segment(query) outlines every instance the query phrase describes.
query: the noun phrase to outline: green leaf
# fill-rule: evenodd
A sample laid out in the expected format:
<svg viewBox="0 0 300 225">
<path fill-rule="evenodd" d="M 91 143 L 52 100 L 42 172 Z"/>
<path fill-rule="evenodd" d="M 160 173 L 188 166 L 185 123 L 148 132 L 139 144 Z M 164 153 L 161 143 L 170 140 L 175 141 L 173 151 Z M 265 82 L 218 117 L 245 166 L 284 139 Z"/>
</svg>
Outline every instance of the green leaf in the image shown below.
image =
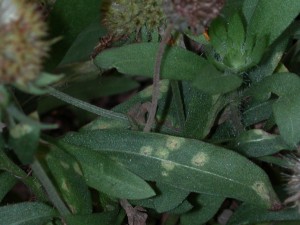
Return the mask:
<svg viewBox="0 0 300 225">
<path fill-rule="evenodd" d="M 177 215 L 175 214 L 179 215 L 187 212 L 193 208 L 193 206 L 189 201 L 185 200 L 182 203 L 175 208 L 170 211 L 169 210 L 169 214 L 173 214 Z"/>
<path fill-rule="evenodd" d="M 158 213 L 161 213 L 169 211 L 179 206 L 189 194 L 189 192 L 183 191 L 185 190 L 175 188 L 167 184 L 161 183 L 157 183 L 156 185 L 158 189 L 157 191 L 158 195 L 148 199 L 147 199 L 132 201 L 131 202 L 132 204 L 144 207 L 151 208 L 155 209 Z"/>
<path fill-rule="evenodd" d="M 23 164 L 28 164 L 32 162 L 33 158 L 38 146 L 39 137 L 40 133 L 40 129 L 38 127 L 29 125 L 25 123 L 21 123 L 16 125 L 9 130 L 10 134 L 10 138 L 9 142 L 12 147 L 13 147 L 16 154 Z"/>
<path fill-rule="evenodd" d="M 258 129 L 254 129 L 247 131 L 243 132 L 240 136 L 236 138 L 232 147 L 242 154 L 247 156 L 248 157 L 259 157 L 273 154 L 285 149 L 289 149 L 289 146 L 285 144 L 285 143 L 281 138 L 281 137 L 277 135 L 273 135 Z"/>
<path fill-rule="evenodd" d="M 122 113 L 124 116 L 127 115 L 126 121 L 112 121 L 106 118 L 101 117 L 96 119 L 81 129 L 83 130 L 104 129 L 121 128 L 125 128 L 132 127 L 133 129 L 137 129 L 136 125 L 143 125 L 143 120 L 137 118 L 140 113 L 141 115 L 143 110 L 142 104 L 151 101 L 152 90 L 152 86 L 149 86 L 132 97 L 126 101 L 120 104 L 113 108 L 113 112 L 119 112 L 118 114 Z M 160 83 L 160 91 L 159 104 L 158 109 L 156 115 L 158 121 L 157 130 L 164 133 L 173 134 L 179 134 L 179 124 L 176 124 L 176 119 L 173 119 L 177 117 L 177 109 L 172 97 L 170 96 L 169 87 L 169 80 L 161 80 Z"/>
<path fill-rule="evenodd" d="M 296 146 L 300 140 L 300 127 L 299 129 L 300 122 L 299 118 L 300 102 L 300 96 L 299 92 L 300 84 L 300 78 L 296 74 L 288 73 L 280 73 L 267 77 L 257 84 L 250 88 L 248 94 L 252 95 L 255 99 L 260 101 L 264 101 L 271 97 L 271 93 L 273 93 L 280 97 L 273 105 L 273 111 L 275 119 L 280 131 L 281 135 L 286 142 L 288 144 L 293 147 L 297 147 Z"/>
<path fill-rule="evenodd" d="M 227 143 L 227 142 L 232 140 L 238 135 L 238 131 L 237 130 L 234 126 L 232 122 L 233 121 L 228 120 L 220 124 L 212 134 L 212 135 L 210 138 L 210 142 L 213 143 L 218 144 L 223 143 Z"/>
<path fill-rule="evenodd" d="M 160 213 L 169 211 L 174 209 L 180 205 L 188 195 L 189 193 L 183 190 L 179 189 L 177 189 L 169 185 L 165 184 L 158 184 L 158 186 L 162 192 L 162 195 L 158 196 L 157 199 L 154 200 L 154 204 L 156 211 Z"/>
<path fill-rule="evenodd" d="M 226 197 L 235 198 L 261 207 L 265 207 L 269 208 L 273 205 L 278 203 L 276 195 L 273 190 L 268 178 L 262 170 L 250 161 L 236 153 L 214 145 L 195 140 L 159 134 L 120 130 L 95 130 L 79 133 L 73 133 L 67 136 L 60 141 L 61 144 L 67 143 L 81 149 L 81 154 L 93 154 L 93 152 L 98 152 L 104 154 L 125 165 L 128 169 L 147 180 L 155 181 L 169 184 L 178 188 L 193 192 L 204 193 Z"/>
<path fill-rule="evenodd" d="M 226 43 L 227 37 L 227 28 L 225 22 L 222 18 L 218 17 L 218 18 L 214 20 L 210 26 L 209 30 L 210 42 L 214 49 L 217 49 L 219 54 L 223 55 L 226 54 L 227 46 L 228 43 Z"/>
<path fill-rule="evenodd" d="M 243 111 L 242 116 L 242 121 L 243 123 L 246 127 L 268 119 L 272 114 L 272 105 L 274 102 L 274 100 L 268 100 L 270 101 L 254 103 L 249 106 Z"/>
<path fill-rule="evenodd" d="M 53 37 L 63 37 L 63 39 L 55 44 L 52 48 L 52 53 L 47 66 L 51 68 L 55 67 L 61 60 L 80 32 L 88 26 L 93 21 L 99 18 L 101 1 L 97 0 L 61 0 L 56 2 L 48 20 L 52 38 Z M 100 18 L 99 21 L 100 24 Z M 89 45 L 89 43 L 86 44 Z"/>
<path fill-rule="evenodd" d="M 224 200 L 224 197 L 208 195 L 204 194 L 198 194 L 194 202 L 195 206 L 192 210 L 182 215 L 180 219 L 182 225 L 195 225 L 204 224 L 214 216 L 217 212 Z"/>
<path fill-rule="evenodd" d="M 106 194 L 105 194 L 102 192 L 103 193 L 99 193 L 99 202 L 102 208 L 103 208 L 103 212 L 109 212 L 114 211 L 118 209 L 119 209 L 120 205 L 118 199 L 115 198 L 111 196 L 109 196 Z"/>
<path fill-rule="evenodd" d="M 191 138 L 202 139 L 206 137 L 210 131 L 215 121 L 216 117 L 219 112 L 223 107 L 226 102 L 220 95 L 211 95 L 200 91 L 195 88 L 188 86 L 189 87 L 184 89 L 184 97 L 186 112 L 186 120 L 185 124 L 184 135 Z"/>
<path fill-rule="evenodd" d="M 232 41 L 232 46 L 237 49 L 239 49 L 244 44 L 245 40 L 245 32 L 244 25 L 242 19 L 238 13 L 235 13 L 234 15 L 230 17 L 228 22 L 229 24 L 227 31 L 228 39 Z"/>
<path fill-rule="evenodd" d="M 278 0 L 272 0 L 274 1 L 266 0 L 259 0 L 255 6 L 255 9 L 252 15 L 248 25 L 247 35 L 253 35 L 259 38 L 269 36 L 269 44 L 271 44 L 292 22 L 299 14 L 300 10 L 300 1 L 290 0 L 284 0 L 286 1 Z M 273 19 L 280 15 L 280 20 Z"/>
<path fill-rule="evenodd" d="M 262 80 L 265 77 L 272 75 L 275 70 L 280 62 L 282 57 L 285 52 L 290 39 L 290 31 L 289 33 L 288 31 L 283 34 L 270 46 L 269 47 L 265 53 L 265 54 L 258 66 L 251 70 L 248 76 L 254 82 L 258 82 Z M 251 3 L 254 0 L 250 0 Z"/>
<path fill-rule="evenodd" d="M 255 99 L 262 101 L 266 100 L 270 97 L 271 93 L 273 93 L 279 96 L 288 96 L 292 93 L 298 91 L 300 86 L 300 79 L 298 75 L 291 73 L 277 73 L 263 79 L 262 81 L 252 86 L 249 91 L 247 93 L 252 95 Z"/>
<path fill-rule="evenodd" d="M 42 225 L 46 223 L 52 219 L 54 217 L 58 216 L 56 210 L 51 207 L 41 203 L 36 202 L 34 203 L 22 203 L 11 205 L 0 207 L 0 225 L 29 225 L 27 224 L 34 225 Z"/>
<path fill-rule="evenodd" d="M 298 91 L 294 92 L 291 92 L 289 95 L 281 97 L 273 104 L 273 110 L 275 119 L 280 131 L 280 134 L 286 142 L 286 143 L 295 148 L 296 148 L 300 141 L 300 105 L 300 91 L 299 93 L 300 84 L 298 87 Z"/>
<path fill-rule="evenodd" d="M 90 59 L 90 57 L 92 53 L 94 48 L 97 44 L 99 42 L 99 38 L 105 35 L 106 31 L 105 31 L 104 27 L 100 26 L 99 18 L 97 18 L 79 34 L 68 50 L 64 57 L 60 63 L 60 66 L 63 65 L 76 62 L 83 61 Z"/>
<path fill-rule="evenodd" d="M 12 188 L 17 182 L 17 180 L 14 176 L 7 172 L 1 172 L 0 175 L 0 184 L 1 182 L 0 189 L 0 203 L 2 200 L 6 195 Z"/>
<path fill-rule="evenodd" d="M 82 169 L 85 179 L 88 185 L 108 195 L 119 198 L 130 199 L 141 199 L 150 197 L 155 195 L 155 193 L 147 183 L 139 177 L 129 171 L 121 165 L 104 155 L 94 151 L 88 151 L 77 146 L 73 145 L 63 144 L 64 148 L 78 160 Z"/>
<path fill-rule="evenodd" d="M 267 46 L 267 38 L 263 36 L 259 39 L 254 35 L 245 35 L 245 31 L 243 21 L 240 15 L 236 13 L 236 14 L 230 16 L 227 20 L 220 18 L 214 21 L 210 27 L 210 31 L 211 45 L 213 49 L 209 53 L 209 60 L 213 62 L 216 66 L 222 70 L 237 74 L 242 72 L 248 69 L 256 64 L 260 61 L 263 54 Z"/>
<path fill-rule="evenodd" d="M 154 68 L 154 64 L 159 45 L 159 43 L 141 43 L 139 44 L 132 44 L 117 48 L 109 49 L 102 52 L 95 58 L 95 64 L 100 67 L 106 69 L 116 68 L 121 73 L 132 75 L 139 75 L 149 77 L 153 77 Z M 191 52 L 179 47 L 167 47 L 163 57 L 161 72 L 162 79 L 185 80 L 190 80 L 199 75 L 203 66 L 208 63 L 206 60 Z"/>
<path fill-rule="evenodd" d="M 244 1 L 240 1 L 242 5 L 242 9 L 244 17 L 247 23 L 248 24 L 252 17 L 257 5 L 260 0 L 242 0 Z"/>
<path fill-rule="evenodd" d="M 36 86 L 41 88 L 55 83 L 59 81 L 64 76 L 62 75 L 56 75 L 44 72 L 42 72 L 34 82 L 34 86 L 35 84 Z"/>
<path fill-rule="evenodd" d="M 52 175 L 56 182 L 56 185 L 72 213 L 75 214 L 87 214 L 92 212 L 92 203 L 90 193 L 83 177 L 82 176 L 82 172 L 79 165 L 74 158 L 60 149 L 53 147 L 50 151 L 46 156 L 46 161 Z"/>
<path fill-rule="evenodd" d="M 297 209 L 296 208 L 290 209 L 292 208 L 283 209 L 279 211 L 270 211 L 258 209 L 252 206 L 248 205 L 244 205 L 240 206 L 230 219 L 228 223 L 228 225 L 234 225 L 238 224 L 241 225 L 254 224 L 262 222 L 283 221 L 299 221 L 300 219 L 300 215 Z"/>
<path fill-rule="evenodd" d="M 8 172 L 14 176 L 14 177 L 19 179 L 21 181 L 27 186 L 29 187 L 33 194 L 34 192 L 38 200 L 42 201 L 46 201 L 47 198 L 44 191 L 41 186 L 41 184 L 37 181 L 38 180 L 34 177 L 29 176 L 15 164 L 10 160 L 4 152 L 3 149 L 0 149 L 0 170 L 3 170 Z"/>
<path fill-rule="evenodd" d="M 116 216 L 117 218 L 118 211 L 111 211 L 113 212 L 97 213 L 90 214 L 84 215 L 70 215 L 65 217 L 65 219 L 68 225 L 110 225 L 114 225 L 116 221 Z"/>
<path fill-rule="evenodd" d="M 245 0 L 226 0 L 226 4 L 224 5 L 222 10 L 221 13 L 221 17 L 227 18 L 231 15 L 236 12 L 240 9 L 242 9 L 243 3 L 244 5 Z"/>
<path fill-rule="evenodd" d="M 195 78 L 192 83 L 194 86 L 203 91 L 213 95 L 226 93 L 232 91 L 236 89 L 242 84 L 242 80 L 239 76 L 232 74 L 226 73 L 222 73 L 210 64 L 206 64 L 208 65 L 203 66 L 201 71 L 199 71 L 199 75 L 195 77 Z"/>
<path fill-rule="evenodd" d="M 273 165 L 277 165 L 278 166 L 286 169 L 287 168 L 290 166 L 288 161 L 284 158 L 280 158 L 277 156 L 265 156 L 261 157 L 258 157 L 257 159 L 268 163 Z"/>
</svg>

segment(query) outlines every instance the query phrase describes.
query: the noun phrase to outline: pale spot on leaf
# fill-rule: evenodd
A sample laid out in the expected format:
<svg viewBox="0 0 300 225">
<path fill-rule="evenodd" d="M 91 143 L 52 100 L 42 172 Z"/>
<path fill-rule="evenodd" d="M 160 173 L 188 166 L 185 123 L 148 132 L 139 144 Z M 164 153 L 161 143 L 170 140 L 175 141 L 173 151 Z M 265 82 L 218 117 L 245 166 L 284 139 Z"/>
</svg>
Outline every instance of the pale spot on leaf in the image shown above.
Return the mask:
<svg viewBox="0 0 300 225">
<path fill-rule="evenodd" d="M 74 162 L 76 163 L 73 163 L 73 168 L 75 172 L 81 176 L 83 176 L 81 169 L 78 163 Z"/>
<path fill-rule="evenodd" d="M 149 87 L 143 90 L 140 94 L 141 98 L 148 98 L 152 96 L 152 86 Z"/>
<path fill-rule="evenodd" d="M 207 163 L 208 159 L 208 158 L 207 154 L 203 152 L 200 152 L 196 154 L 192 159 L 191 163 L 196 166 L 203 166 Z"/>
<path fill-rule="evenodd" d="M 61 166 L 66 169 L 69 169 L 70 167 L 71 166 L 67 163 L 63 161 L 60 161 Z"/>
<path fill-rule="evenodd" d="M 156 156 L 162 159 L 167 159 L 169 155 L 169 150 L 165 148 L 158 148 L 158 149 L 155 153 Z"/>
<path fill-rule="evenodd" d="M 63 179 L 62 182 L 61 186 L 63 190 L 67 191 L 68 193 L 69 191 L 69 189 L 67 185 L 66 180 Z"/>
<path fill-rule="evenodd" d="M 162 171 L 161 175 L 162 173 L 162 176 L 168 176 L 168 172 L 166 171 Z"/>
<path fill-rule="evenodd" d="M 160 91 L 164 93 L 166 93 L 168 91 L 169 87 L 168 83 L 166 82 L 161 82 L 160 87 Z"/>
<path fill-rule="evenodd" d="M 170 161 L 163 161 L 161 164 L 164 169 L 168 171 L 170 171 L 174 169 L 175 167 L 175 163 Z"/>
<path fill-rule="evenodd" d="M 27 124 L 19 124 L 17 125 L 10 130 L 10 133 L 12 137 L 16 139 L 26 135 L 27 134 L 28 134 L 32 132 L 32 127 Z"/>
<path fill-rule="evenodd" d="M 150 156 L 152 154 L 153 150 L 154 149 L 150 146 L 142 146 L 140 150 L 140 153 L 146 156 Z"/>
<path fill-rule="evenodd" d="M 173 137 L 171 136 L 167 138 L 166 143 L 166 147 L 170 149 L 171 150 L 177 150 L 181 147 L 185 140 L 185 139 L 177 137 Z"/>
<path fill-rule="evenodd" d="M 269 201 L 270 199 L 269 191 L 268 190 L 266 186 L 263 182 L 259 181 L 256 182 L 251 186 L 257 193 L 261 198 L 266 200 Z"/>
</svg>

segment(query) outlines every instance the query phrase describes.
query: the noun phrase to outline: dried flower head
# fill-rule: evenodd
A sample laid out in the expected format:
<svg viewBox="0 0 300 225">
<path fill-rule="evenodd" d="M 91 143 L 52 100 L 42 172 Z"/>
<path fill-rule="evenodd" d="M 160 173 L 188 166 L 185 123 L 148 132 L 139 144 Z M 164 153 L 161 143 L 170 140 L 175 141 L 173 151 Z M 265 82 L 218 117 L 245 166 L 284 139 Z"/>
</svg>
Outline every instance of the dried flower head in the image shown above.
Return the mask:
<svg viewBox="0 0 300 225">
<path fill-rule="evenodd" d="M 144 27 L 150 32 L 158 28 L 163 24 L 165 19 L 164 14 L 162 8 L 162 0 L 107 0 L 102 3 L 102 9 L 104 17 L 103 22 L 109 31 L 110 35 L 119 36 L 128 35 L 134 33 L 139 33 L 142 27 Z"/>
<path fill-rule="evenodd" d="M 299 213 L 300 211 L 300 158 L 296 156 L 290 156 L 286 158 L 286 159 L 288 163 L 288 168 L 291 169 L 292 173 L 291 175 L 286 175 L 287 179 L 288 177 L 287 190 L 288 192 L 290 197 L 289 197 L 283 202 L 286 204 L 290 204 L 291 202 L 293 206 L 299 208 Z"/>
<path fill-rule="evenodd" d="M 45 24 L 40 13 L 37 9 L 37 4 L 29 3 L 24 0 L 0 0 L 0 77 L 0 83 L 4 83 L 6 84 L 10 83 L 24 86 L 31 81 L 35 80 L 39 75 L 44 57 L 46 56 L 49 48 L 50 43 L 44 40 L 47 33 Z"/>
<path fill-rule="evenodd" d="M 164 10 L 170 23 L 172 23 L 177 30 L 185 31 L 189 29 L 195 34 L 201 34 L 205 31 L 205 27 L 209 26 L 210 22 L 219 15 L 219 13 L 222 8 L 224 4 L 225 0 L 164 0 Z"/>
</svg>

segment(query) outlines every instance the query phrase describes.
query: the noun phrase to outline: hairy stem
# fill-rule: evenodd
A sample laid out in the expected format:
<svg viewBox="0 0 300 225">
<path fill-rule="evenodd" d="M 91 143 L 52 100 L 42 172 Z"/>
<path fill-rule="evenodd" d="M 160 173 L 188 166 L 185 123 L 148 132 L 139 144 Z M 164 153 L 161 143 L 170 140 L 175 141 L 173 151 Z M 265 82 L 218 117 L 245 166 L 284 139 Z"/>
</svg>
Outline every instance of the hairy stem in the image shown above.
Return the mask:
<svg viewBox="0 0 300 225">
<path fill-rule="evenodd" d="M 100 116 L 102 116 L 106 118 L 113 119 L 125 122 L 129 124 L 129 122 L 127 116 L 121 113 L 114 112 L 110 110 L 103 109 L 99 107 L 95 106 L 81 100 L 77 99 L 51 87 L 48 87 L 48 94 L 49 94 L 56 98 L 82 109 Z"/>
<path fill-rule="evenodd" d="M 162 60 L 164 53 L 166 45 L 171 36 L 171 32 L 173 28 L 173 24 L 169 24 L 163 36 L 163 38 L 159 46 L 158 52 L 157 52 L 154 70 L 153 81 L 152 101 L 151 104 L 148 114 L 148 118 L 145 126 L 143 131 L 148 133 L 151 129 L 155 121 L 155 117 L 157 109 L 159 94 L 159 90 L 160 72 Z"/>
<path fill-rule="evenodd" d="M 32 162 L 31 167 L 35 175 L 39 180 L 45 189 L 48 195 L 50 200 L 56 208 L 57 208 L 61 215 L 67 215 L 71 214 L 71 213 L 61 198 L 55 187 L 52 182 L 48 177 L 48 176 L 42 167 L 40 163 L 36 158 L 33 163 Z"/>
</svg>

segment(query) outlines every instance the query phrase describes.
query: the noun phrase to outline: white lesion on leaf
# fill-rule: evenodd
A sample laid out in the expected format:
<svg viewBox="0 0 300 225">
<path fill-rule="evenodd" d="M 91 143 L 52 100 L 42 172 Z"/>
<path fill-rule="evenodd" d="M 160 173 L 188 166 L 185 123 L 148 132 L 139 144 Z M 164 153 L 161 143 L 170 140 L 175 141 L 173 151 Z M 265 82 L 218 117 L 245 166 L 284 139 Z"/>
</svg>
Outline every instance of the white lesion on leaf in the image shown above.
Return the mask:
<svg viewBox="0 0 300 225">
<path fill-rule="evenodd" d="M 69 192 L 69 189 L 65 179 L 63 179 L 62 182 L 61 186 L 63 190 L 66 190 L 64 191 Z"/>
<path fill-rule="evenodd" d="M 169 150 L 174 151 L 172 150 L 177 150 L 181 147 L 185 140 L 186 139 L 182 138 L 170 136 L 170 137 L 167 138 L 166 142 L 166 146 Z"/>
<path fill-rule="evenodd" d="M 68 169 L 70 168 L 70 166 L 67 162 L 63 161 L 60 161 L 60 164 L 63 168 Z"/>
<path fill-rule="evenodd" d="M 82 170 L 81 169 L 78 163 L 76 162 L 73 163 L 73 168 L 75 172 L 81 176 L 83 176 Z"/>
<path fill-rule="evenodd" d="M 172 171 L 175 167 L 175 163 L 171 161 L 162 161 L 162 163 L 161 164 L 163 168 L 167 171 Z"/>
<path fill-rule="evenodd" d="M 165 177 L 169 175 L 167 171 L 162 171 L 161 175 L 162 173 L 162 176 L 166 176 Z"/>
<path fill-rule="evenodd" d="M 169 150 L 167 148 L 159 147 L 155 153 L 156 156 L 162 159 L 167 159 L 169 155 Z"/>
<path fill-rule="evenodd" d="M 199 167 L 202 167 L 203 166 L 208 162 L 209 158 L 207 154 L 203 152 L 200 152 L 195 155 L 193 157 L 191 161 L 192 165 Z"/>
<path fill-rule="evenodd" d="M 260 181 L 257 181 L 251 186 L 254 191 L 257 192 L 257 193 L 261 198 L 265 200 L 270 201 L 270 197 L 269 192 L 264 182 Z"/>
<path fill-rule="evenodd" d="M 151 155 L 153 151 L 153 147 L 149 146 L 143 146 L 140 148 L 140 152 L 142 155 L 149 156 Z"/>
<path fill-rule="evenodd" d="M 12 137 L 18 139 L 16 138 L 21 138 L 21 137 L 26 135 L 32 132 L 32 130 L 33 130 L 31 126 L 27 124 L 19 124 L 17 125 L 10 130 L 10 133 Z"/>
</svg>

